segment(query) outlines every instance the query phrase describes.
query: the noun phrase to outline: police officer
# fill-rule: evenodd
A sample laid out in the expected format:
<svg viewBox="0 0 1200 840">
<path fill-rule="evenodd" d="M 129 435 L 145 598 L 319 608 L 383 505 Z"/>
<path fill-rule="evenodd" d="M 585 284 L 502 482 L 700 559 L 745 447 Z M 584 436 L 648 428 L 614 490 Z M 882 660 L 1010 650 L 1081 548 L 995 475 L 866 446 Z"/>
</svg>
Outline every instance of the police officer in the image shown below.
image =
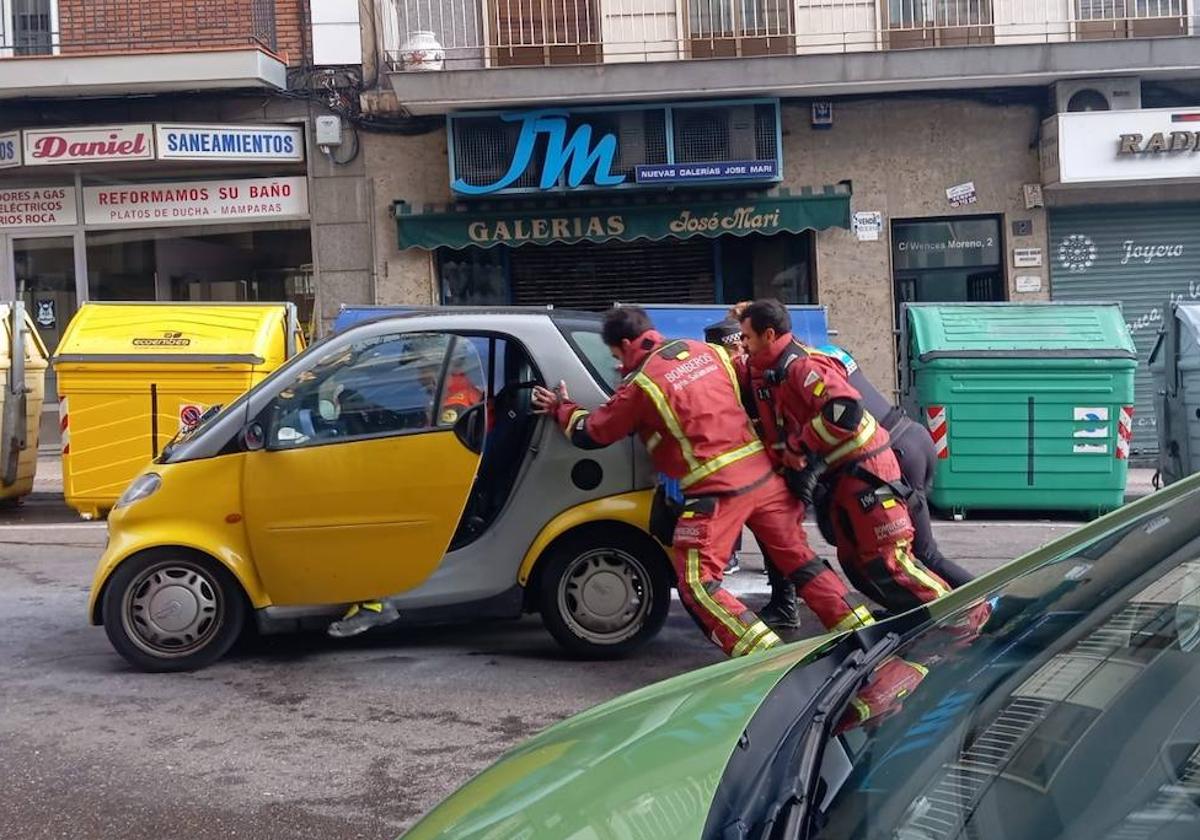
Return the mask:
<svg viewBox="0 0 1200 840">
<path fill-rule="evenodd" d="M 776 300 L 758 300 L 744 309 L 740 323 L 749 356 L 749 376 L 763 432 L 778 461 L 786 468 L 789 487 L 801 500 L 810 504 L 819 481 L 828 489 L 832 525 L 840 563 L 854 586 L 890 611 L 901 612 L 934 599 L 949 591 L 949 585 L 915 558 L 911 547 L 914 532 L 904 500 L 911 493 L 904 484 L 887 432 L 865 408 L 860 393 L 849 384 L 844 367 L 828 355 L 815 352 L 793 339 L 788 309 Z"/>
<path fill-rule="evenodd" d="M 733 657 L 778 645 L 780 638 L 738 599 L 722 587 L 724 568 L 737 535 L 746 524 L 827 628 L 840 629 L 871 623 L 866 608 L 854 605 L 842 581 L 815 557 L 798 525 L 805 511 L 778 475 L 742 408 L 737 377 L 731 360 L 720 347 L 695 340 L 664 340 L 641 308 L 617 308 L 605 314 L 601 336 L 626 377 L 607 403 L 591 412 L 571 401 L 562 382 L 556 391 L 538 386 L 532 396 L 538 412 L 553 414 L 574 445 L 587 449 L 600 448 L 635 433 L 647 447 L 656 470 L 678 481 L 683 498 L 671 538 L 680 600 L 712 640 Z"/>
</svg>

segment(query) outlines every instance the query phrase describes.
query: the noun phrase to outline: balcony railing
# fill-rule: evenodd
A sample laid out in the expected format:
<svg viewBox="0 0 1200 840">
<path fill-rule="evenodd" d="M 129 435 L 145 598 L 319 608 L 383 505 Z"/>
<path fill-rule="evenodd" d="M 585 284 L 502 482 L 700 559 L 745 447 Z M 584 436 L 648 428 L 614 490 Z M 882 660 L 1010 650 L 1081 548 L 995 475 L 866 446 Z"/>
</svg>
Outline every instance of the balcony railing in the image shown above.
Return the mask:
<svg viewBox="0 0 1200 840">
<path fill-rule="evenodd" d="M 76 0 L 0 0 L 0 57 L 180 51 L 199 51 L 256 47 L 274 51 L 277 46 L 274 0 Z"/>
<path fill-rule="evenodd" d="M 1012 44 L 1197 35 L 1200 21 L 1191 0 L 380 0 L 384 50 L 394 70 L 412 69 L 412 43 L 428 44 L 430 32 L 445 52 L 444 70 L 527 65 L 590 64 L 793 54 L 856 52 L 989 44 Z"/>
</svg>

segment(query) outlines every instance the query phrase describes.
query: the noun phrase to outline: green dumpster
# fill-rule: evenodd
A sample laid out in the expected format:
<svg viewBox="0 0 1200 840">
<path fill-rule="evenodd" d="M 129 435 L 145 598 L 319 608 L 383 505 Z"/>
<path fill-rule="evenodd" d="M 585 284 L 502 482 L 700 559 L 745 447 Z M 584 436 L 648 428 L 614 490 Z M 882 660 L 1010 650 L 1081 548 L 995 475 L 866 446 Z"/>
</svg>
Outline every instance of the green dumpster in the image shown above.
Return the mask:
<svg viewBox="0 0 1200 840">
<path fill-rule="evenodd" d="M 901 397 L 906 410 L 926 423 L 937 444 L 938 462 L 930 500 L 935 507 L 961 516 L 971 509 L 1008 510 L 1077 510 L 1096 514 L 1117 508 L 1124 502 L 1133 411 L 1136 350 L 1118 303 L 993 304 L 906 304 L 901 317 Z"/>
</svg>

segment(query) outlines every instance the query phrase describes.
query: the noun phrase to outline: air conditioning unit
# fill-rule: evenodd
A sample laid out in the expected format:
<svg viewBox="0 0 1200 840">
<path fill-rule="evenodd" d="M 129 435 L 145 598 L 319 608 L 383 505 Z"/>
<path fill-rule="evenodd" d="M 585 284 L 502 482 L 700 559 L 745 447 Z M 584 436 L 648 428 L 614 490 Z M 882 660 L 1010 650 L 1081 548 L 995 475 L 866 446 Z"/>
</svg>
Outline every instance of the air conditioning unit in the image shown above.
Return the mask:
<svg viewBox="0 0 1200 840">
<path fill-rule="evenodd" d="M 756 128 L 755 109 L 753 105 L 741 105 L 728 108 L 729 160 L 754 160 L 758 158 L 756 143 Z"/>
<path fill-rule="evenodd" d="M 620 164 L 624 167 L 631 167 L 647 162 L 646 112 L 641 110 L 623 111 L 618 114 L 618 155 Z"/>
<path fill-rule="evenodd" d="M 1110 78 L 1082 79 L 1056 82 L 1052 87 L 1052 102 L 1056 113 L 1114 110 L 1133 110 L 1141 108 L 1140 77 L 1114 77 Z"/>
</svg>

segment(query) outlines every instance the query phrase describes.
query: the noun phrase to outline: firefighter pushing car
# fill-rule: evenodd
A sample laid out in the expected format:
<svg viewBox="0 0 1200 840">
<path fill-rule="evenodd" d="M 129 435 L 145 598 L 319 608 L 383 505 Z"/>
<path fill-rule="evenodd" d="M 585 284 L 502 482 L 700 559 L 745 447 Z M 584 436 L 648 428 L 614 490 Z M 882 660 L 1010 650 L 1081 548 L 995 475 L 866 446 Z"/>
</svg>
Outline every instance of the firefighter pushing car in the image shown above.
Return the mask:
<svg viewBox="0 0 1200 840">
<path fill-rule="evenodd" d="M 710 638 L 732 657 L 775 646 L 780 638 L 722 585 L 723 571 L 737 536 L 746 524 L 827 628 L 844 629 L 871 622 L 865 607 L 855 605 L 841 580 L 816 558 L 802 532 L 803 505 L 788 492 L 742 408 L 738 380 L 731 360 L 720 347 L 694 340 L 667 340 L 654 329 L 644 310 L 623 307 L 606 313 L 601 335 L 620 365 L 625 378 L 608 402 L 591 413 L 572 402 L 561 384 L 557 390 L 536 387 L 532 398 L 539 412 L 552 414 L 575 445 L 585 449 L 601 448 L 636 433 L 645 445 L 657 470 L 677 481 L 683 496 L 672 530 L 657 534 L 672 545 L 680 599 Z"/>
<path fill-rule="evenodd" d="M 900 612 L 933 600 L 950 590 L 947 583 L 918 560 L 912 550 L 914 531 L 904 500 L 912 493 L 904 482 L 887 432 L 863 405 L 862 395 L 850 385 L 840 361 L 801 345 L 791 334 L 790 316 L 781 302 L 761 299 L 741 311 L 741 326 L 748 354 L 745 376 L 749 381 L 764 436 L 778 464 L 783 465 L 789 489 L 806 504 L 811 504 L 819 483 L 824 483 L 829 494 L 829 513 L 839 559 L 853 586 L 892 612 Z"/>
</svg>

